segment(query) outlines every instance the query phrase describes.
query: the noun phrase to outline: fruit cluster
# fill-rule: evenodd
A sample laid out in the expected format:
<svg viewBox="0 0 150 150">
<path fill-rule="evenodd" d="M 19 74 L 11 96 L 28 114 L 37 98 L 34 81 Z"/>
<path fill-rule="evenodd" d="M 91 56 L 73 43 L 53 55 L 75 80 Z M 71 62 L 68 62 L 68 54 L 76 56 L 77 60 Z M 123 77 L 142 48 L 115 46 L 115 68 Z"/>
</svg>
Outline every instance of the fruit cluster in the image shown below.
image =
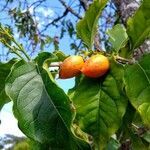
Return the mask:
<svg viewBox="0 0 150 150">
<path fill-rule="evenodd" d="M 99 54 L 97 54 L 92 56 L 84 62 L 83 58 L 80 56 L 71 56 L 65 59 L 60 66 L 59 76 L 61 79 L 65 79 L 73 77 L 79 75 L 81 73 L 83 73 L 85 76 L 93 78 L 97 78 L 103 76 L 109 69 L 109 62 L 108 58 L 103 55 Z"/>
</svg>

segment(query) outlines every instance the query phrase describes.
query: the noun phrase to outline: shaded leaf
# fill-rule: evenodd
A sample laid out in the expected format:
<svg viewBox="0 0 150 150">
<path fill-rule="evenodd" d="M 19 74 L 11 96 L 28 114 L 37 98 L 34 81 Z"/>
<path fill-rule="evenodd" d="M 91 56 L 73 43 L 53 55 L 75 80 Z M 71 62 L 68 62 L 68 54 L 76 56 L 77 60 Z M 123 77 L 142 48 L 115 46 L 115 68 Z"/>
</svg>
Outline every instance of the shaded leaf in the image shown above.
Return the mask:
<svg viewBox="0 0 150 150">
<path fill-rule="evenodd" d="M 52 149 L 63 149 L 68 150 L 81 149 L 90 149 L 90 146 L 83 139 L 79 138 L 71 132 L 71 127 L 73 115 L 70 105 L 70 101 L 69 99 L 62 89 L 58 87 L 54 81 L 49 77 L 49 73 L 44 69 L 37 65 L 31 62 L 28 63 L 21 61 L 15 64 L 13 69 L 7 80 L 6 87 L 6 92 L 13 101 L 14 105 L 13 106 L 14 114 L 18 120 L 18 124 L 20 128 L 24 133 L 26 135 L 33 140 L 42 144 L 46 144 Z"/>
<path fill-rule="evenodd" d="M 130 101 L 134 107 L 140 114 L 144 123 L 148 126 L 150 127 L 150 64 L 150 54 L 143 56 L 143 58 L 137 63 L 131 66 L 128 65 L 126 68 L 124 79 L 125 79 L 126 90 L 127 96 L 128 96 Z"/>
<path fill-rule="evenodd" d="M 88 10 L 87 10 L 83 19 L 78 22 L 76 28 L 77 32 L 77 36 L 82 39 L 84 44 L 90 49 L 92 49 L 92 48 L 94 37 L 96 33 L 98 22 L 100 16 L 104 7 L 105 7 L 108 0 L 94 0 L 94 1 L 90 6 Z"/>
<path fill-rule="evenodd" d="M 131 19 L 130 17 L 127 23 L 127 32 L 131 41 L 131 50 L 132 50 L 140 46 L 148 36 L 150 33 L 150 14 L 149 16 L 150 10 L 150 4 L 149 0 L 143 0 L 142 4 L 135 14 Z"/>
<path fill-rule="evenodd" d="M 118 51 L 125 46 L 128 40 L 128 36 L 126 32 L 126 29 L 120 24 L 118 24 L 113 27 L 113 28 L 108 30 L 107 33 L 109 36 L 109 40 L 112 45 L 112 46 L 116 52 L 120 52 Z"/>
</svg>

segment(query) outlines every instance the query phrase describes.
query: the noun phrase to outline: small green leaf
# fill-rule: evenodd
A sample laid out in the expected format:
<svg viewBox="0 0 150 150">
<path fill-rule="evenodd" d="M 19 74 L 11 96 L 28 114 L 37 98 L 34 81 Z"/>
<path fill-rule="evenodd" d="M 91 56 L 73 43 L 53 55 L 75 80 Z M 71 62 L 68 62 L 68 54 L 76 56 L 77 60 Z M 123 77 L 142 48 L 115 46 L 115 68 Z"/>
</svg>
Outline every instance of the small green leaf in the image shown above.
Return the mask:
<svg viewBox="0 0 150 150">
<path fill-rule="evenodd" d="M 149 16 L 150 12 L 150 1 L 148 0 L 143 0 L 142 3 L 142 4 L 135 14 L 131 19 L 130 17 L 127 23 L 127 32 L 129 37 L 131 41 L 131 50 L 132 50 L 140 46 L 149 35 L 150 33 L 150 14 Z"/>
<path fill-rule="evenodd" d="M 119 143 L 120 142 L 113 138 L 110 138 L 109 142 L 108 142 L 106 150 L 118 150 L 120 148 L 121 144 Z"/>
<path fill-rule="evenodd" d="M 12 66 L 15 62 L 15 59 L 14 59 L 10 60 L 10 61 L 6 63 L 1 63 L 0 61 L 0 78 L 1 82 L 0 87 L 0 110 L 1 110 L 4 104 L 9 102 L 10 100 L 8 96 L 6 95 L 5 90 L 5 81 L 7 77 L 10 72 Z"/>
<path fill-rule="evenodd" d="M 145 133 L 144 134 L 143 136 L 142 134 L 142 138 L 149 143 L 150 143 L 150 130 Z"/>
<path fill-rule="evenodd" d="M 59 50 L 55 51 L 54 50 L 54 54 L 58 57 L 58 61 L 64 61 L 64 59 L 65 59 L 69 56 L 67 56 L 61 51 L 57 51 Z"/>
<path fill-rule="evenodd" d="M 113 135 L 119 127 L 123 116 L 125 112 L 127 102 L 122 92 L 122 79 L 124 70 L 122 66 L 112 61 L 111 63 L 111 67 L 110 71 L 105 77 L 101 78 L 95 79 L 84 77 L 76 87 L 74 92 L 71 96 L 76 108 L 77 112 L 76 120 L 82 130 L 87 133 L 93 136 L 94 139 L 97 145 L 98 149 L 101 149 L 105 147 L 111 135 Z"/>
<path fill-rule="evenodd" d="M 109 36 L 109 40 L 112 45 L 112 46 L 116 52 L 120 52 L 118 51 L 125 46 L 128 40 L 128 36 L 126 32 L 126 30 L 122 25 L 118 24 L 116 25 L 111 29 L 108 30 L 107 33 Z"/>
<path fill-rule="evenodd" d="M 144 123 L 149 127 L 150 127 L 150 54 L 146 54 L 148 55 L 143 56 L 143 58 L 137 63 L 131 66 L 128 65 L 126 68 L 124 79 L 125 79 L 126 92 L 128 97 L 130 101 L 134 107 L 140 114 Z"/>
<path fill-rule="evenodd" d="M 92 49 L 92 48 L 94 37 L 96 33 L 98 22 L 100 16 L 104 7 L 105 7 L 107 2 L 109 1 L 107 0 L 94 0 L 94 1 L 90 6 L 88 10 L 87 10 L 83 19 L 78 22 L 76 28 L 77 32 L 77 36 L 82 39 L 84 44 L 90 49 Z"/>
<path fill-rule="evenodd" d="M 48 145 L 47 149 L 63 149 L 68 150 L 81 149 L 90 150 L 90 146 L 85 140 L 78 137 L 72 133 L 71 128 L 73 116 L 73 112 L 70 106 L 70 101 L 68 97 L 62 89 L 58 87 L 54 81 L 49 77 L 49 71 L 44 69 L 32 62 L 28 63 L 21 61 L 14 65 L 13 69 L 10 74 L 7 80 L 6 85 L 6 92 L 9 97 L 13 100 L 13 108 L 15 117 L 18 119 L 18 124 L 23 133 L 33 140 L 42 144 Z"/>
<path fill-rule="evenodd" d="M 41 52 L 41 54 L 40 52 L 36 58 L 35 57 L 35 62 L 39 64 L 37 65 L 43 66 L 43 65 L 47 59 L 48 61 L 49 59 L 49 66 L 51 62 L 55 62 L 59 61 L 59 59 L 55 54 L 47 52 Z M 48 62 L 47 61 L 47 63 L 48 63 Z"/>
</svg>

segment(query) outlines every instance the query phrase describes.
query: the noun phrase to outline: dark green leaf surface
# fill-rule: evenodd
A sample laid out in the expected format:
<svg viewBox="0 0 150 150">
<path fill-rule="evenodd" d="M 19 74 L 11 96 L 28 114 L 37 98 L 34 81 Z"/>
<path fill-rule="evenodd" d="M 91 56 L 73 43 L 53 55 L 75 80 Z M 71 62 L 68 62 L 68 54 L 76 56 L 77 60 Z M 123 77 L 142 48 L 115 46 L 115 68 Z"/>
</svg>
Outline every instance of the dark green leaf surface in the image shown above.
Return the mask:
<svg viewBox="0 0 150 150">
<path fill-rule="evenodd" d="M 150 1 L 148 0 L 143 0 L 141 7 L 139 8 L 133 17 L 128 20 L 127 25 L 127 32 L 131 41 L 131 48 L 132 50 L 140 46 L 148 36 L 150 33 L 150 14 L 149 16 L 150 12 Z"/>
<path fill-rule="evenodd" d="M 78 138 L 71 132 L 72 114 L 73 114 L 71 110 L 70 103 L 69 99 L 62 89 L 58 87 L 54 81 L 49 78 L 47 71 L 41 68 L 33 63 L 26 63 L 20 60 L 14 67 L 12 71 L 7 80 L 6 89 L 7 93 L 14 103 L 13 108 L 15 116 L 18 120 L 18 124 L 20 128 L 27 136 L 35 141 L 49 145 L 50 148 L 56 150 L 56 149 L 69 150 L 79 149 L 80 150 L 85 149 L 90 149 L 89 145 L 84 141 Z"/>
<path fill-rule="evenodd" d="M 150 127 L 150 54 L 149 54 L 147 55 L 146 55 L 137 63 L 131 66 L 127 66 L 125 73 L 125 78 L 124 76 L 126 88 L 127 97 L 128 96 L 130 101 L 135 108 L 140 114 L 144 123 L 148 126 Z"/>
<path fill-rule="evenodd" d="M 107 32 L 107 33 L 109 36 L 109 40 L 112 45 L 112 46 L 116 52 L 117 52 L 126 45 L 126 44 L 128 40 L 128 36 L 126 32 L 126 29 L 120 24 L 115 25 L 111 30 L 110 28 Z"/>
<path fill-rule="evenodd" d="M 15 61 L 14 59 L 12 60 L 7 63 L 0 63 L 0 111 L 1 109 L 5 103 L 9 102 L 10 100 L 6 94 L 5 91 L 5 81 L 7 77 L 10 72 L 11 68 Z"/>
<path fill-rule="evenodd" d="M 104 7 L 105 7 L 108 0 L 94 0 L 94 1 L 90 6 L 88 10 L 87 10 L 83 19 L 78 22 L 76 27 L 77 31 L 77 36 L 82 39 L 83 43 L 90 49 L 92 49 L 92 48 L 94 37 L 96 33 L 98 22 L 99 18 Z"/>
<path fill-rule="evenodd" d="M 122 78 L 124 70 L 123 67 L 118 64 L 112 61 L 111 65 L 111 69 L 110 71 L 105 77 L 96 79 L 88 78 L 84 77 L 77 87 L 75 92 L 71 96 L 75 105 L 77 112 L 76 120 L 83 131 L 84 131 L 92 135 L 97 144 L 97 147 L 101 149 L 106 146 L 106 143 L 109 139 L 111 135 L 115 133 L 118 128 L 119 128 L 121 120 L 125 112 L 126 106 L 126 100 L 123 94 L 122 93 Z"/>
</svg>

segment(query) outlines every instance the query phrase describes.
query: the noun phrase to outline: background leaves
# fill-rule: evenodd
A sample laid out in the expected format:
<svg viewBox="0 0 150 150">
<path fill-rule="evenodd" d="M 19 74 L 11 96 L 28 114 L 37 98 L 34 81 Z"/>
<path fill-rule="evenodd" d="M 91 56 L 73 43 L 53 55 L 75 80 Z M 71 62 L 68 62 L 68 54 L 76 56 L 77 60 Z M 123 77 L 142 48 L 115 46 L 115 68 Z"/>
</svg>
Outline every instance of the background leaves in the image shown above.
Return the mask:
<svg viewBox="0 0 150 150">
<path fill-rule="evenodd" d="M 92 48 L 94 37 L 96 33 L 98 22 L 100 16 L 104 7 L 105 7 L 108 0 L 95 0 L 91 5 L 87 11 L 86 12 L 84 18 L 79 21 L 76 27 L 77 31 L 77 36 L 81 38 L 83 42 L 88 48 L 88 49 L 92 49 Z"/>
<path fill-rule="evenodd" d="M 148 36 L 150 32 L 150 17 L 149 12 L 150 8 L 150 4 L 149 0 L 143 0 L 142 4 L 133 17 L 128 20 L 127 25 L 127 32 L 131 41 L 131 50 L 132 50 L 140 46 Z"/>
<path fill-rule="evenodd" d="M 132 104 L 140 114 L 144 123 L 148 126 L 150 127 L 150 90 L 150 54 L 148 54 L 144 56 L 143 57 L 140 61 L 135 64 L 131 66 L 128 65 L 125 72 L 125 78 L 124 76 L 125 81 L 127 96 L 128 96 L 130 101 Z"/>
<path fill-rule="evenodd" d="M 14 59 L 10 60 L 10 61 L 6 63 L 1 63 L 0 61 L 0 78 L 1 82 L 0 87 L 0 110 L 1 110 L 4 104 L 10 101 L 9 97 L 6 95 L 5 90 L 5 81 L 7 77 L 10 72 L 12 66 L 15 62 L 15 59 Z"/>
</svg>

